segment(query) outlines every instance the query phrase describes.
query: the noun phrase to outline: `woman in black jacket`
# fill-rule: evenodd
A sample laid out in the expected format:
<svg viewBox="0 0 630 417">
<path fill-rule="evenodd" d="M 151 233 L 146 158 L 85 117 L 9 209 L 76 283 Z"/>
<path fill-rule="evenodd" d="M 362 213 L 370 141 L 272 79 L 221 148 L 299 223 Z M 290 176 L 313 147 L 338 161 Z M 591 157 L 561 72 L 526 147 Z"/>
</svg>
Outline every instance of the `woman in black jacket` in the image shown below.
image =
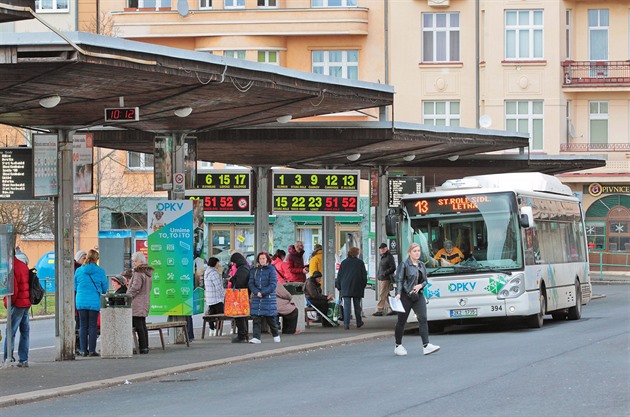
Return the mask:
<svg viewBox="0 0 630 417">
<path fill-rule="evenodd" d="M 250 268 L 244 256 L 238 251 L 231 255 L 230 261 L 236 266 L 236 273 L 229 279 L 232 284 L 232 288 L 238 289 L 249 288 L 249 284 Z M 237 317 L 234 319 L 237 329 L 237 336 L 232 339 L 232 343 L 248 343 L 248 320 L 244 317 Z"/>
<path fill-rule="evenodd" d="M 360 253 L 360 249 L 356 247 L 350 247 L 347 253 L 348 257 L 341 263 L 336 281 L 336 287 L 340 292 L 340 296 L 343 300 L 344 318 L 344 326 L 347 331 L 349 329 L 350 319 L 351 303 L 353 304 L 356 319 L 357 329 L 363 326 L 361 301 L 364 296 L 364 291 L 367 284 L 367 273 L 364 262 L 358 257 Z"/>
<path fill-rule="evenodd" d="M 406 350 L 402 345 L 402 339 L 405 325 L 412 308 L 418 318 L 419 330 L 423 345 L 423 354 L 426 355 L 438 351 L 440 347 L 429 343 L 426 301 L 423 292 L 423 288 L 427 285 L 425 265 L 419 260 L 421 253 L 420 246 L 416 243 L 412 243 L 407 250 L 408 256 L 404 262 L 401 262 L 396 271 L 395 278 L 397 284 L 396 289 L 396 298 L 402 302 L 405 312 L 398 312 L 398 319 L 395 330 L 395 342 L 396 344 L 394 352 L 396 355 L 403 356 L 407 354 Z"/>
</svg>

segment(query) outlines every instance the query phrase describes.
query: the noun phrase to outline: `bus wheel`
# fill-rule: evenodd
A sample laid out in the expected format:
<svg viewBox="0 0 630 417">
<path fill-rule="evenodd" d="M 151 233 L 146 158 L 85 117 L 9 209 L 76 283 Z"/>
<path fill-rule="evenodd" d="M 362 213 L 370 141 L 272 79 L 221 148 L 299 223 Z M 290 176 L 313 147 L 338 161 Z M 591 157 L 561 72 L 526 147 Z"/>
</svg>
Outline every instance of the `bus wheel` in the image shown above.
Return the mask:
<svg viewBox="0 0 630 417">
<path fill-rule="evenodd" d="M 544 286 L 542 286 L 540 290 L 539 300 L 539 304 L 540 304 L 538 313 L 533 315 L 528 318 L 528 324 L 530 328 L 543 328 L 544 317 L 546 310 L 546 295 Z"/>
<path fill-rule="evenodd" d="M 567 314 L 569 320 L 578 320 L 581 318 L 582 306 L 582 300 L 581 287 L 578 281 L 576 279 L 575 286 L 575 291 L 576 305 L 568 309 L 568 316 Z"/>
</svg>

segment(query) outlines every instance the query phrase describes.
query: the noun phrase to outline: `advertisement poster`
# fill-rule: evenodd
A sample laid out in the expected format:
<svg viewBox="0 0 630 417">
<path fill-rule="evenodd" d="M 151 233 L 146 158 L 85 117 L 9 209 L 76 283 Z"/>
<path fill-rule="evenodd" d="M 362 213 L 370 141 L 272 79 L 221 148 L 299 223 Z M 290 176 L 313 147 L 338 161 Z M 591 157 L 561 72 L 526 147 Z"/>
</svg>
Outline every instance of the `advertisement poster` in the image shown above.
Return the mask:
<svg viewBox="0 0 630 417">
<path fill-rule="evenodd" d="M 149 227 L 148 232 L 148 264 L 154 268 L 152 283 L 150 315 L 191 315 L 193 311 L 193 292 L 194 288 L 193 259 L 194 242 L 192 201 L 186 200 L 162 200 L 148 202 Z"/>
<path fill-rule="evenodd" d="M 34 197 L 58 196 L 58 191 L 57 156 L 58 144 L 57 135 L 43 134 L 33 134 L 34 185 Z"/>
<path fill-rule="evenodd" d="M 73 135 L 73 167 L 74 181 L 73 190 L 74 194 L 91 194 L 93 185 L 93 135 L 90 133 L 86 134 L 77 134 Z"/>
<path fill-rule="evenodd" d="M 154 191 L 169 191 L 173 189 L 173 138 L 168 136 L 163 136 L 161 137 L 156 137 L 154 144 Z"/>
</svg>

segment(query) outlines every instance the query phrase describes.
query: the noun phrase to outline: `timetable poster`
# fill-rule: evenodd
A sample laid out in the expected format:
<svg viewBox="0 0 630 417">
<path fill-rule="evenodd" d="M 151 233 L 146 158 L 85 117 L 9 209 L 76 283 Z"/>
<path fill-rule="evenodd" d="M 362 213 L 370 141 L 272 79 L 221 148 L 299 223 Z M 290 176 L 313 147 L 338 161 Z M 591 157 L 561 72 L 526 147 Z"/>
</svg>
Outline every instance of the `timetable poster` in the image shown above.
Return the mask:
<svg viewBox="0 0 630 417">
<path fill-rule="evenodd" d="M 194 287 L 193 258 L 194 241 L 193 220 L 193 205 L 191 200 L 161 200 L 148 202 L 148 215 L 149 219 L 148 238 L 148 264 L 153 268 L 150 311 L 149 315 L 164 315 L 168 316 L 189 315 L 193 314 L 193 291 Z"/>
<path fill-rule="evenodd" d="M 73 190 L 74 194 L 91 194 L 93 187 L 93 134 L 90 133 L 86 134 L 77 134 L 73 135 L 73 175 L 74 173 Z"/>
<path fill-rule="evenodd" d="M 58 196 L 58 191 L 57 157 L 58 143 L 57 135 L 45 134 L 33 134 L 33 152 L 34 174 L 34 197 Z"/>
</svg>

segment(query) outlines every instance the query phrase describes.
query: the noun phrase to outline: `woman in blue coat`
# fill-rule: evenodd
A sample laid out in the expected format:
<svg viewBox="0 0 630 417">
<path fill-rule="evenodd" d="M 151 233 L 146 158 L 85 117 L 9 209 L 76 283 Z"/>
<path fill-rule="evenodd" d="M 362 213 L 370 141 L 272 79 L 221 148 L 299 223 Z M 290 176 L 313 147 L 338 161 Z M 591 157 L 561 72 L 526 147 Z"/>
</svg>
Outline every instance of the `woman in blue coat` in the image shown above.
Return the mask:
<svg viewBox="0 0 630 417">
<path fill-rule="evenodd" d="M 99 258 L 98 252 L 94 250 L 90 250 L 87 255 L 84 265 L 78 268 L 75 272 L 75 276 L 74 287 L 76 295 L 76 308 L 78 312 L 79 320 L 79 352 L 80 356 L 100 356 L 96 351 L 96 342 L 98 334 L 97 323 L 100 310 L 101 296 L 108 290 L 108 284 L 105 271 L 97 265 Z"/>
<path fill-rule="evenodd" d="M 276 292 L 277 278 L 275 268 L 271 263 L 271 257 L 267 252 L 262 252 L 257 255 L 257 263 L 255 267 L 251 269 L 249 279 L 249 288 L 252 294 L 251 299 L 250 313 L 253 323 L 253 338 L 248 342 L 256 344 L 261 343 L 261 321 L 265 319 L 276 343 L 280 342 L 280 337 L 278 331 L 276 320 L 277 313 Z"/>
</svg>

